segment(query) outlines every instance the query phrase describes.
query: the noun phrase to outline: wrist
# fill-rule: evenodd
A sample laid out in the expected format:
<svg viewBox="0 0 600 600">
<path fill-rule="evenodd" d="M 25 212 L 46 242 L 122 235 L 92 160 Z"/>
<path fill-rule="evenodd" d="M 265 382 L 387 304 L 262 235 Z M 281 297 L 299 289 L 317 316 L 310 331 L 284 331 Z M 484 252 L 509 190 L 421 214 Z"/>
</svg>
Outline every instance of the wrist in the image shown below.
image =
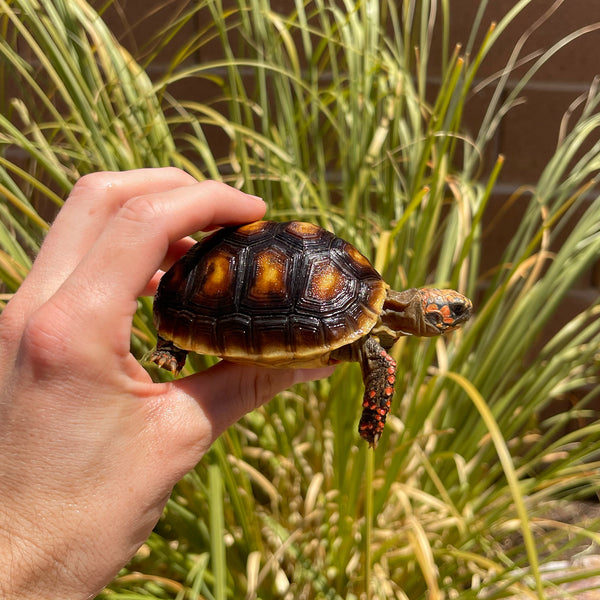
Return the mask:
<svg viewBox="0 0 600 600">
<path fill-rule="evenodd" d="M 31 599 L 42 600 L 81 600 L 86 597 L 71 593 L 67 589 L 77 589 L 77 584 L 67 572 L 66 565 L 55 557 L 53 553 L 54 543 L 49 543 L 45 548 L 42 539 L 32 539 L 40 532 L 39 527 L 12 519 L 8 520 L 6 514 L 0 514 L 0 570 L 3 574 L 0 578 L 0 597 L 4 600 L 27 600 Z M 65 583 L 71 584 L 65 588 Z"/>
</svg>

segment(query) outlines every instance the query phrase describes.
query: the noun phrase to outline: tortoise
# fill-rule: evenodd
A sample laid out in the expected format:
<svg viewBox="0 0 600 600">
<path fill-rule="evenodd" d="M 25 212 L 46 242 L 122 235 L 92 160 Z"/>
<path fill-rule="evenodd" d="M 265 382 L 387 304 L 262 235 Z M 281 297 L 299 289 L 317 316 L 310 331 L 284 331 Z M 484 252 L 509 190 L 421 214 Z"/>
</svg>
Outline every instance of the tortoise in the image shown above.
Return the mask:
<svg viewBox="0 0 600 600">
<path fill-rule="evenodd" d="M 452 289 L 414 288 L 399 292 L 391 289 L 367 259 L 350 243 L 314 224 L 296 221 L 281 222 L 259 221 L 244 225 L 220 229 L 196 244 L 163 275 L 158 287 L 153 308 L 158 345 L 150 357 L 151 361 L 177 375 L 183 367 L 188 351 L 218 356 L 226 360 L 275 367 L 300 367 L 329 365 L 342 361 L 360 362 L 365 388 L 359 434 L 375 448 L 382 433 L 394 391 L 396 361 L 387 353 L 399 336 L 434 336 L 454 329 L 469 319 L 472 311 L 472 301 Z"/>
</svg>

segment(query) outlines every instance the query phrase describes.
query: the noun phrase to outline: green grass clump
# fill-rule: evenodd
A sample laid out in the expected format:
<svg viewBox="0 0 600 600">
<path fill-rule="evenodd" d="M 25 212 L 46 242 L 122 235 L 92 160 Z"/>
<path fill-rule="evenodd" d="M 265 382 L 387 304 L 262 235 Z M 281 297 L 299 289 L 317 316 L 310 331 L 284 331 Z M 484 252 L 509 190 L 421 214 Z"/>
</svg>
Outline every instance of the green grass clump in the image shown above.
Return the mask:
<svg viewBox="0 0 600 600">
<path fill-rule="evenodd" d="M 599 490 L 600 428 L 597 411 L 600 326 L 597 301 L 547 336 L 570 290 L 600 255 L 600 201 L 595 190 L 599 161 L 600 92 L 592 87 L 578 113 L 565 122 L 557 149 L 535 186 L 509 199 L 523 207 L 523 215 L 499 263 L 487 273 L 480 273 L 488 202 L 504 160 L 500 156 L 487 170 L 483 162 L 499 124 L 530 77 L 579 31 L 534 58 L 516 83 L 507 79 L 521 59 L 519 42 L 504 71 L 490 81 L 491 99 L 478 131 L 466 136 L 463 121 L 480 67 L 509 24 L 529 2 L 521 0 L 496 24 L 482 32 L 483 1 L 465 50 L 448 46 L 451 3 L 309 0 L 282 14 L 266 0 L 224 6 L 217 0 L 192 3 L 154 38 L 145 58 L 131 56 L 112 36 L 97 13 L 83 0 L 0 0 L 0 103 L 0 273 L 7 301 L 26 275 L 53 213 L 79 175 L 95 170 L 177 165 L 197 176 L 221 179 L 267 199 L 270 217 L 312 220 L 355 242 L 396 289 L 424 284 L 457 288 L 476 300 L 477 315 L 464 330 L 437 341 L 403 338 L 392 351 L 400 367 L 393 410 L 376 453 L 369 451 L 356 432 L 363 386 L 356 365 L 341 365 L 331 379 L 285 392 L 226 432 L 202 462 L 178 484 L 155 533 L 101 598 L 390 598 L 407 599 L 548 597 L 552 585 L 542 578 L 543 565 L 582 543 L 598 543 L 598 523 L 573 524 L 548 518 L 548 505 L 594 497 Z M 154 344 L 150 299 L 141 299 L 131 346 L 140 357 Z M 167 43 L 179 45 L 163 78 L 152 82 L 145 70 Z M 204 103 L 182 96 L 182 84 L 198 80 L 216 89 L 214 101 Z M 206 44 L 220 46 L 220 57 L 200 64 L 191 60 Z M 573 398 L 569 410 L 544 418 L 544 409 L 563 398 Z M 227 143 L 222 156 L 212 151 L 206 139 L 216 130 Z M 183 36 L 184 25 L 195 18 L 202 24 L 193 38 Z M 437 92 L 428 87 L 429 74 L 442 73 Z M 432 36 L 441 36 L 441 55 L 432 54 Z"/>
</svg>

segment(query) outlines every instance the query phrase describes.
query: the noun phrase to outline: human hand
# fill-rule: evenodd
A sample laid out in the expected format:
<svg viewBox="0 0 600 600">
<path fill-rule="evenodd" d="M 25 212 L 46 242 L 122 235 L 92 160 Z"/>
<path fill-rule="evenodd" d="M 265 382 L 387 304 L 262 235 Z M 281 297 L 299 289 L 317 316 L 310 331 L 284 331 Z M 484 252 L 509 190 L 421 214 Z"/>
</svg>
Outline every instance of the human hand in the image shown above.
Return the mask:
<svg viewBox="0 0 600 600">
<path fill-rule="evenodd" d="M 184 237 L 195 231 L 260 219 L 266 210 L 262 201 L 218 182 L 199 182 L 181 171 L 169 168 L 87 175 L 78 182 L 50 230 L 31 272 L 0 317 L 0 598 L 91 598 L 109 581 L 143 543 L 160 516 L 174 484 L 193 467 L 225 428 L 293 383 L 327 376 L 332 369 L 294 370 L 267 369 L 221 362 L 207 371 L 168 383 L 154 383 L 129 351 L 132 319 L 138 296 L 153 293 L 162 272 L 189 248 L 193 240 Z"/>
</svg>

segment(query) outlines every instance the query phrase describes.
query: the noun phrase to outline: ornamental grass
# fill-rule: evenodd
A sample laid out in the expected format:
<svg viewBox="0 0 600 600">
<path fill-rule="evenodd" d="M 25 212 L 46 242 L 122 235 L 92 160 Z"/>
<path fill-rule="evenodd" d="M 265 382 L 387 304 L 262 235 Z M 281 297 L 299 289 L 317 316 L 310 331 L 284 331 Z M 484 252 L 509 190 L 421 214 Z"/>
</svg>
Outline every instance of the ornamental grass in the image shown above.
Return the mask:
<svg viewBox="0 0 600 600">
<path fill-rule="evenodd" d="M 465 48 L 449 46 L 450 1 L 311 0 L 291 2 L 288 13 L 267 0 L 222 4 L 221 0 L 202 0 L 185 5 L 135 56 L 116 40 L 99 13 L 107 6 L 82 0 L 0 0 L 0 304 L 7 302 L 26 275 L 52 218 L 78 177 L 95 170 L 175 165 L 198 177 L 220 179 L 268 201 L 268 218 L 311 220 L 356 243 L 395 289 L 425 285 L 456 288 L 476 300 L 476 315 L 465 329 L 443 339 L 401 339 L 392 352 L 399 366 L 393 409 L 376 452 L 370 451 L 356 433 L 363 387 L 357 364 L 342 364 L 330 379 L 291 388 L 226 431 L 198 466 L 179 482 L 153 535 L 100 598 L 107 600 L 158 599 L 392 598 L 400 600 L 554 598 L 562 581 L 546 577 L 547 565 L 599 542 L 598 521 L 573 522 L 562 509 L 598 497 L 600 453 L 599 384 L 600 306 L 596 300 L 559 328 L 554 326 L 570 291 L 600 256 L 600 201 L 598 195 L 600 92 L 594 83 L 564 120 L 555 152 L 535 185 L 514 191 L 506 206 L 520 206 L 523 214 L 496 265 L 482 269 L 488 223 L 495 219 L 488 204 L 504 159 L 493 155 L 492 137 L 530 79 L 564 46 L 587 31 L 577 31 L 545 51 L 523 57 L 519 42 L 501 73 L 482 81 L 478 70 L 513 20 L 531 1 L 520 0 L 495 24 L 485 23 L 483 1 Z M 140 358 L 155 344 L 150 298 L 141 298 L 132 333 L 131 350 Z M 467 135 L 463 121 L 471 98 L 483 90 L 490 98 L 478 128 Z M 168 44 L 171 58 L 167 70 L 153 80 L 149 74 Z M 197 84 L 215 91 L 205 103 L 185 94 Z M 547 409 L 567 399 L 570 407 L 550 416 Z M 212 59 L 198 63 L 193 56 L 210 47 Z M 206 367 L 213 359 L 197 358 L 189 369 Z M 441 51 L 432 53 L 433 32 L 441 41 Z M 582 580 L 591 573 L 576 572 L 563 577 Z M 440 79 L 434 90 L 427 82 L 434 71 Z M 191 35 L 187 23 L 201 22 Z"/>
</svg>

